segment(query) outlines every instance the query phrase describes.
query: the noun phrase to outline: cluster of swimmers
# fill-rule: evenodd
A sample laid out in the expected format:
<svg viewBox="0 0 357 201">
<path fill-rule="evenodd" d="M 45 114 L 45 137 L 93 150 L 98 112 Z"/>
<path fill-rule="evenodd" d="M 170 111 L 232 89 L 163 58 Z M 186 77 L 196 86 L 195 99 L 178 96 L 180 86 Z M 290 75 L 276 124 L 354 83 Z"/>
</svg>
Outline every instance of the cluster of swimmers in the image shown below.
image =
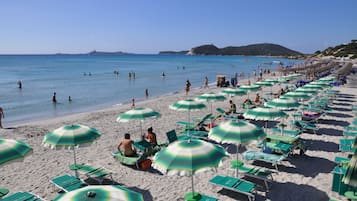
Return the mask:
<svg viewBox="0 0 357 201">
<path fill-rule="evenodd" d="M 86 76 L 86 75 L 91 76 L 92 75 L 91 72 L 88 72 L 88 74 L 85 72 L 83 72 L 83 75 Z"/>
<path fill-rule="evenodd" d="M 53 104 L 54 103 L 57 103 L 56 92 L 54 92 L 52 99 Z M 68 98 L 69 103 L 70 102 L 72 102 L 72 99 L 70 95 Z"/>
</svg>

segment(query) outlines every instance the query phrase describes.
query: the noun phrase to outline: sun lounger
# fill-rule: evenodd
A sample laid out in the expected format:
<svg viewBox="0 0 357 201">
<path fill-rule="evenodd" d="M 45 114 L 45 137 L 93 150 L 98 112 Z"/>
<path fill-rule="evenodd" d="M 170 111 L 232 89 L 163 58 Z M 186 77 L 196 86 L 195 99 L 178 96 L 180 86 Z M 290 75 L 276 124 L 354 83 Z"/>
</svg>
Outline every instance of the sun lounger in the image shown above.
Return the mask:
<svg viewBox="0 0 357 201">
<path fill-rule="evenodd" d="M 52 183 L 57 187 L 66 192 L 67 192 L 81 188 L 87 185 L 78 178 L 68 174 L 51 179 L 50 182 Z"/>
<path fill-rule="evenodd" d="M 242 179 L 227 176 L 223 176 L 217 175 L 209 181 L 211 184 L 227 189 L 240 193 L 241 193 L 248 196 L 249 201 L 254 201 L 255 199 L 255 195 L 252 193 L 255 193 L 255 187 L 256 185 L 254 183 L 246 181 Z"/>
<path fill-rule="evenodd" d="M 335 162 L 340 165 L 344 167 L 345 166 L 349 164 L 347 163 L 349 163 L 351 159 L 350 158 L 340 157 L 336 156 L 338 157 L 335 157 L 334 163 Z"/>
<path fill-rule="evenodd" d="M 17 192 L 13 194 L 6 197 L 2 199 L 2 201 L 40 201 L 44 200 L 42 199 L 38 196 L 28 192 Z M 1 197 L 0 199 L 1 200 Z"/>
<path fill-rule="evenodd" d="M 265 185 L 266 190 L 269 191 L 269 187 L 268 182 L 274 181 L 273 180 L 272 174 L 273 172 L 256 166 L 248 165 L 245 164 L 241 161 L 237 160 L 233 160 L 232 162 L 231 160 L 231 168 L 234 170 L 238 169 L 238 173 L 242 174 L 247 177 L 250 177 L 255 178 L 261 180 L 263 180 Z"/>
<path fill-rule="evenodd" d="M 357 126 L 350 126 L 352 125 L 344 127 L 344 130 L 349 131 L 353 131 L 357 132 Z"/>
<path fill-rule="evenodd" d="M 339 150 L 343 152 L 354 152 L 356 150 L 353 146 L 353 145 L 355 141 L 355 139 L 340 139 Z"/>
<path fill-rule="evenodd" d="M 265 153 L 258 151 L 252 150 L 248 150 L 243 153 L 243 158 L 246 160 L 262 161 L 265 162 L 270 163 L 274 166 L 277 171 L 278 169 L 277 164 L 286 158 L 289 155 L 285 154 L 280 155 L 274 154 Z"/>
<path fill-rule="evenodd" d="M 357 137 L 357 131 L 343 131 L 343 135 L 346 137 Z"/>
<path fill-rule="evenodd" d="M 177 140 L 186 140 L 191 138 L 191 137 L 187 135 L 183 135 L 177 136 L 176 132 L 175 130 L 171 130 L 167 132 L 166 135 L 169 142 L 170 143 L 171 143 Z"/>
<path fill-rule="evenodd" d="M 272 133 L 276 134 L 280 134 L 281 136 L 281 134 L 286 135 L 297 136 L 301 134 L 301 131 L 299 130 L 291 130 L 283 129 L 283 130 L 279 128 L 278 128 L 275 127 L 271 129 Z"/>
<path fill-rule="evenodd" d="M 101 185 L 104 180 L 105 177 L 109 177 L 114 183 L 112 176 L 112 172 L 111 172 L 107 170 L 103 167 L 96 168 L 86 164 L 77 164 L 75 165 L 73 164 L 69 166 L 71 170 L 76 170 L 81 173 L 82 173 L 89 178 L 91 178 L 97 181 L 98 181 Z"/>
<path fill-rule="evenodd" d="M 204 124 L 204 123 L 212 118 L 212 113 L 211 113 L 209 114 L 208 114 L 201 119 L 196 123 L 182 121 L 176 122 L 176 124 L 184 127 L 184 130 L 182 131 L 189 130 L 197 130 L 205 125 Z"/>
<path fill-rule="evenodd" d="M 140 163 L 146 159 L 150 155 L 146 152 L 142 153 L 144 154 L 139 154 L 135 156 L 125 156 L 121 153 L 123 152 L 116 151 L 113 153 L 112 154 L 116 160 L 123 164 L 131 166 L 134 166 L 139 169 L 141 168 L 140 165 Z"/>
<path fill-rule="evenodd" d="M 314 124 L 310 122 L 301 120 L 293 120 L 291 121 L 292 125 L 298 129 L 303 132 L 305 131 L 309 131 L 309 130 L 313 131 L 314 134 L 316 134 L 316 132 L 318 129 L 318 127 Z"/>
</svg>

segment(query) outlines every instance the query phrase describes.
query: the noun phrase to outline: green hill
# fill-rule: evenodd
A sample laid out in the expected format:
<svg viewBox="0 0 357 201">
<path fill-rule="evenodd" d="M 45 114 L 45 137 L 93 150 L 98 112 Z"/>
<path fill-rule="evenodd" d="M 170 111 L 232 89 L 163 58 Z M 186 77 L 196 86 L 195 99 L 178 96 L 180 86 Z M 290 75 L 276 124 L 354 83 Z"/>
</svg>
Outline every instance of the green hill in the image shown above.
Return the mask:
<svg viewBox="0 0 357 201">
<path fill-rule="evenodd" d="M 329 47 L 326 49 L 322 51 L 316 51 L 314 55 L 312 56 L 319 57 L 331 56 L 338 57 L 347 57 L 351 59 L 357 59 L 357 40 L 351 40 L 351 42 L 347 44 L 343 44 L 333 47 Z"/>
</svg>

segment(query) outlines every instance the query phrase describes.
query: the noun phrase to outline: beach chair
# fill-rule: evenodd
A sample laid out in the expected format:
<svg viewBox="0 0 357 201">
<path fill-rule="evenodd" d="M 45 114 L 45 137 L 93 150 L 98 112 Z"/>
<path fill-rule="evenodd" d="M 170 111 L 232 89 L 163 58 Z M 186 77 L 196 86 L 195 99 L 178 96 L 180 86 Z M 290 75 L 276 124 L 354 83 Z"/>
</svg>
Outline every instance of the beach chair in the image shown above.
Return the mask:
<svg viewBox="0 0 357 201">
<path fill-rule="evenodd" d="M 248 196 L 249 201 L 253 201 L 255 200 L 255 196 L 254 194 L 256 191 L 255 187 L 257 186 L 254 183 L 243 180 L 243 179 L 231 177 L 229 176 L 223 176 L 217 175 L 209 181 L 211 184 L 227 189 L 243 194 Z"/>
<path fill-rule="evenodd" d="M 116 151 L 112 153 L 113 157 L 118 161 L 123 164 L 131 166 L 135 166 L 138 169 L 144 168 L 139 164 L 147 159 L 150 155 L 146 152 L 142 153 L 143 154 L 138 154 L 135 156 L 126 156 L 121 153 L 123 152 Z"/>
<path fill-rule="evenodd" d="M 96 168 L 86 164 L 73 164 L 69 166 L 71 170 L 76 170 L 80 173 L 83 173 L 87 178 L 91 178 L 97 181 L 98 181 L 101 185 L 105 178 L 105 177 L 109 177 L 112 182 L 114 183 L 114 181 L 112 177 L 112 172 L 111 172 L 107 170 L 103 167 Z"/>
<path fill-rule="evenodd" d="M 294 130 L 282 129 L 275 127 L 271 129 L 272 133 L 274 134 L 278 134 L 282 135 L 281 134 L 285 135 L 296 136 L 300 135 L 302 132 L 299 130 Z"/>
<path fill-rule="evenodd" d="M 244 159 L 247 160 L 261 161 L 265 162 L 270 163 L 274 166 L 277 171 L 278 169 L 277 164 L 281 162 L 282 160 L 286 159 L 288 155 L 286 154 L 282 154 L 280 155 L 276 154 L 264 153 L 259 151 L 251 150 L 247 150 L 242 154 Z"/>
<path fill-rule="evenodd" d="M 66 175 L 59 176 L 50 180 L 50 182 L 54 184 L 55 186 L 64 191 L 67 192 L 81 188 L 87 185 L 78 178 L 68 174 L 64 174 Z"/>
<path fill-rule="evenodd" d="M 196 123 L 181 121 L 176 122 L 176 124 L 184 127 L 183 131 L 190 130 L 198 130 L 202 127 L 203 127 L 205 122 L 211 119 L 212 115 L 212 113 L 211 113 L 209 114 L 208 114 L 202 118 Z"/>
<path fill-rule="evenodd" d="M 345 131 L 347 130 L 343 131 L 343 135 L 346 137 L 357 137 L 357 131 Z"/>
<path fill-rule="evenodd" d="M 177 135 L 175 130 L 171 130 L 167 132 L 166 133 L 167 138 L 169 142 L 170 143 L 171 143 L 177 140 L 184 140 L 191 139 L 191 137 L 186 135 L 182 135 L 178 136 Z"/>
<path fill-rule="evenodd" d="M 356 150 L 353 146 L 354 143 L 357 139 L 340 139 L 339 150 L 343 152 L 354 152 Z"/>
<path fill-rule="evenodd" d="M 313 131 L 314 134 L 316 134 L 316 132 L 318 129 L 318 127 L 313 123 L 307 121 L 299 120 L 293 120 L 291 121 L 292 125 L 293 126 L 303 132 L 306 131 Z"/>
<path fill-rule="evenodd" d="M 242 174 L 247 177 L 255 178 L 256 179 L 263 180 L 265 185 L 266 190 L 269 191 L 269 187 L 268 182 L 272 182 L 273 180 L 272 172 L 273 174 L 273 172 L 256 166 L 243 164 L 245 163 L 244 162 L 239 160 L 235 160 L 231 161 L 231 167 L 233 170 L 237 170 L 238 168 L 238 173 Z"/>
<path fill-rule="evenodd" d="M 2 199 L 2 201 L 43 201 L 43 199 L 36 195 L 28 192 L 17 192 L 13 194 L 5 197 L 5 198 Z M 1 201 L 1 197 L 0 199 Z"/>
<path fill-rule="evenodd" d="M 334 160 L 334 162 L 343 167 L 347 166 L 351 159 L 352 158 L 348 158 L 336 156 Z"/>
</svg>

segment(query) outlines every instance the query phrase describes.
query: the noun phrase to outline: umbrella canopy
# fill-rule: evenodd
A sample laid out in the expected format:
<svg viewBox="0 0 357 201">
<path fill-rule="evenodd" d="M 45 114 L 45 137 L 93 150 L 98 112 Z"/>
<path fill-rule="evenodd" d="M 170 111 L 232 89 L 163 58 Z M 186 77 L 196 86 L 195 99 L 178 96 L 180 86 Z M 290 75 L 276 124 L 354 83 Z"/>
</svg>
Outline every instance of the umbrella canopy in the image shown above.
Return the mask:
<svg viewBox="0 0 357 201">
<path fill-rule="evenodd" d="M 321 87 L 325 87 L 329 86 L 329 84 L 324 82 L 320 82 L 314 81 L 315 82 L 310 82 L 309 85 L 316 85 Z"/>
<path fill-rule="evenodd" d="M 311 98 L 312 97 L 307 94 L 302 92 L 297 92 L 291 91 L 293 92 L 289 92 L 283 95 L 283 97 L 290 98 L 298 99 L 302 99 L 306 100 Z"/>
<path fill-rule="evenodd" d="M 315 94 L 319 91 L 317 90 L 312 88 L 308 88 L 300 87 L 296 89 L 295 92 L 298 92 L 310 94 Z"/>
<path fill-rule="evenodd" d="M 83 187 L 66 193 L 55 198 L 54 201 L 144 201 L 142 194 L 136 192 L 123 187 L 118 185 L 88 185 L 90 186 Z"/>
<path fill-rule="evenodd" d="M 201 101 L 224 101 L 226 99 L 225 96 L 218 94 L 216 94 L 212 92 L 208 92 L 208 93 L 203 94 L 197 97 L 196 100 Z"/>
<path fill-rule="evenodd" d="M 278 83 L 279 83 L 279 81 L 274 79 L 265 79 L 264 82 L 268 82 L 273 84 Z"/>
<path fill-rule="evenodd" d="M 245 95 L 246 93 L 247 92 L 243 90 L 238 88 L 227 88 L 225 89 L 224 89 L 220 92 L 223 94 L 227 95 L 236 96 Z"/>
<path fill-rule="evenodd" d="M 0 165 L 10 161 L 24 157 L 26 154 L 32 151 L 32 148 L 26 143 L 22 141 L 15 140 L 9 139 L 4 139 L 0 138 Z"/>
<path fill-rule="evenodd" d="M 171 109 L 181 111 L 195 111 L 200 110 L 206 108 L 206 105 L 202 103 L 191 99 L 186 99 L 188 100 L 182 100 L 178 101 L 168 107 Z"/>
<path fill-rule="evenodd" d="M 49 146 L 50 148 L 61 147 L 69 147 L 93 142 L 94 140 L 100 136 L 100 134 L 96 129 L 86 126 L 78 124 L 73 124 L 75 125 L 66 125 L 59 128 L 45 135 L 43 142 L 44 146 Z"/>
<path fill-rule="evenodd" d="M 220 164 L 223 159 L 228 156 L 225 150 L 221 147 L 201 140 L 195 139 L 189 140 L 182 140 L 176 141 L 157 153 L 154 157 L 152 166 L 156 169 L 165 174 L 170 175 L 191 176 L 192 194 L 189 194 L 188 197 L 194 197 L 197 193 L 194 192 L 193 174 L 205 171 L 211 170 L 215 171 Z"/>
<path fill-rule="evenodd" d="M 253 85 L 260 86 L 264 86 L 265 87 L 269 86 L 269 87 L 273 86 L 273 84 L 269 82 L 263 81 L 259 81 L 261 82 L 257 82 L 253 83 Z"/>
<path fill-rule="evenodd" d="M 243 85 L 239 87 L 239 89 L 249 92 L 250 92 L 253 91 L 251 92 L 258 91 L 259 90 L 259 86 L 253 85 Z"/>
<path fill-rule="evenodd" d="M 159 117 L 161 116 L 159 112 L 154 111 L 153 109 L 148 108 L 144 108 L 140 107 L 142 108 L 135 108 L 126 112 L 123 113 L 118 116 L 117 119 L 118 122 L 126 122 L 134 120 L 143 120 L 149 118 L 154 118 Z"/>
<path fill-rule="evenodd" d="M 322 86 L 318 85 L 311 84 L 307 84 L 302 87 L 303 88 L 309 88 L 318 90 L 322 90 L 324 88 Z"/>
<path fill-rule="evenodd" d="M 209 138 L 219 143 L 225 143 L 242 144 L 265 137 L 266 135 L 263 129 L 255 125 L 245 121 L 239 121 L 235 122 L 231 121 L 227 121 L 222 123 L 218 126 L 211 129 L 208 135 Z"/>
<path fill-rule="evenodd" d="M 74 166 L 75 164 L 76 166 L 76 157 L 75 146 L 88 144 L 92 142 L 100 136 L 100 134 L 96 129 L 86 126 L 78 124 L 73 124 L 75 125 L 66 125 L 59 128 L 45 135 L 44 139 L 42 143 L 45 147 L 55 148 L 60 147 L 73 147 Z M 75 169 L 75 173 L 78 178 L 78 176 L 77 169 L 76 171 Z"/>
<path fill-rule="evenodd" d="M 319 81 L 334 81 L 335 79 L 335 77 L 333 76 L 328 76 L 326 77 L 320 78 Z"/>
<path fill-rule="evenodd" d="M 300 106 L 300 104 L 298 102 L 291 98 L 287 98 L 281 97 L 282 98 L 273 99 L 273 100 L 268 102 L 265 104 L 266 106 L 275 108 L 283 110 L 289 110 L 294 109 Z"/>
<path fill-rule="evenodd" d="M 260 107 L 252 109 L 251 109 L 246 112 L 243 114 L 244 118 L 248 119 L 261 120 L 266 120 L 264 121 L 271 120 L 276 120 L 280 118 L 284 118 L 288 116 L 286 113 L 280 110 L 275 108 L 265 107 Z"/>
<path fill-rule="evenodd" d="M 342 181 L 346 184 L 349 185 L 356 187 L 357 187 L 357 157 L 356 152 L 352 158 L 349 163 L 345 174 Z"/>
</svg>

